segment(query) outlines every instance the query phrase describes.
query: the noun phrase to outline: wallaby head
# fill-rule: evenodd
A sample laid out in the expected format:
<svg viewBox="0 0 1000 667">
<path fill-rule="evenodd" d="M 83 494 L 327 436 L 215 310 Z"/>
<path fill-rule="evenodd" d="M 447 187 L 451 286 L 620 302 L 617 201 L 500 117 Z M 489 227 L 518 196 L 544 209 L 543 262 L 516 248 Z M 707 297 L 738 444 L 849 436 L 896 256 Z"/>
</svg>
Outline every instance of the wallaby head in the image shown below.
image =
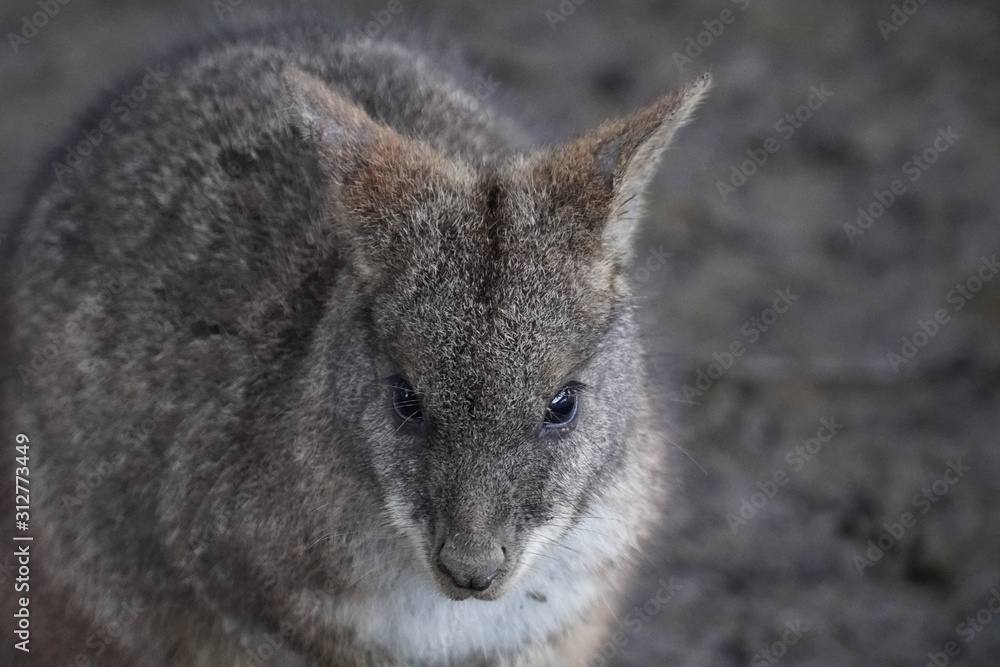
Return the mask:
<svg viewBox="0 0 1000 667">
<path fill-rule="evenodd" d="M 345 269 L 329 302 L 333 310 L 320 325 L 325 371 L 314 374 L 318 395 L 339 397 L 340 405 L 328 407 L 359 436 L 350 443 L 353 465 L 374 481 L 391 525 L 405 536 L 441 592 L 454 599 L 497 599 L 512 588 L 538 556 L 622 484 L 622 470 L 637 457 L 630 444 L 650 418 L 645 377 L 631 309 L 630 250 L 643 195 L 660 155 L 707 90 L 708 76 L 626 118 L 608 123 L 565 146 L 478 164 L 439 152 L 382 124 L 314 76 L 290 67 L 284 76 L 293 99 L 290 110 L 305 142 L 315 142 L 326 178 L 330 238 L 318 242 L 336 244 Z"/>
</svg>

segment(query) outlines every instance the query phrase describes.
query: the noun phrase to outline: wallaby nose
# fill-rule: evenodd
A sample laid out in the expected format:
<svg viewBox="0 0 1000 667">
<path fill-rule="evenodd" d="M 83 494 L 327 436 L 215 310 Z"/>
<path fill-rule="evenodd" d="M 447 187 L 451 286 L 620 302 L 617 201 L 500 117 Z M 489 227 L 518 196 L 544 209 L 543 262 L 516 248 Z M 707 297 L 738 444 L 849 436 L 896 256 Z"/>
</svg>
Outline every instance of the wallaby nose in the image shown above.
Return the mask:
<svg viewBox="0 0 1000 667">
<path fill-rule="evenodd" d="M 500 543 L 494 540 L 483 542 L 474 542 L 459 535 L 454 535 L 445 540 L 438 554 L 438 568 L 454 582 L 456 586 L 477 591 L 484 591 L 492 584 L 505 560 L 506 551 Z"/>
</svg>

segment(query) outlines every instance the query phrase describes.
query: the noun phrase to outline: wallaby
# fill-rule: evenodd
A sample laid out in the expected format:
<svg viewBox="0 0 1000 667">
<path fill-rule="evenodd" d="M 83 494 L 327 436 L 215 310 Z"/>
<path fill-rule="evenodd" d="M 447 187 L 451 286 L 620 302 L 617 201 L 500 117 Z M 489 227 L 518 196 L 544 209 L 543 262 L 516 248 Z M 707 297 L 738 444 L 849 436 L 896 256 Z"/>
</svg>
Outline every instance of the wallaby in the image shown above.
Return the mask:
<svg viewBox="0 0 1000 667">
<path fill-rule="evenodd" d="M 348 38 L 314 27 L 283 26 L 222 36 L 149 67 L 134 82 L 146 92 L 115 114 L 111 100 L 82 122 L 15 229 L 5 263 L 4 466 L 11 466 L 16 433 L 27 437 L 30 475 L 30 591 L 4 586 L 2 663 L 22 665 L 483 665 L 584 665 L 599 657 L 639 545 L 657 524 L 668 487 L 663 409 L 645 372 L 630 277 L 631 247 L 645 190 L 661 154 L 710 85 L 707 76 L 639 111 L 561 145 L 544 147 L 471 87 L 474 78 L 423 49 L 388 39 Z M 11 616 L 27 601 L 31 642 L 16 649 Z"/>
</svg>

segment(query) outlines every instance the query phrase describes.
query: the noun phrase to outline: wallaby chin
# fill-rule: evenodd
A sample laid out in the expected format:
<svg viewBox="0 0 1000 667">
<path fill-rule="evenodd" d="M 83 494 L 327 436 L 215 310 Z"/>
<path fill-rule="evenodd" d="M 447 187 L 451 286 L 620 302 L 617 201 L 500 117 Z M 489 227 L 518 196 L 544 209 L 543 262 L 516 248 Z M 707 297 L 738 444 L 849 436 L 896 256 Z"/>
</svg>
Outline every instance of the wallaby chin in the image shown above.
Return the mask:
<svg viewBox="0 0 1000 667">
<path fill-rule="evenodd" d="M 708 90 L 708 77 L 561 146 L 531 149 L 519 124 L 487 106 L 433 55 L 389 41 L 361 40 L 288 26 L 215 40 L 171 59 L 145 99 L 87 155 L 58 170 L 21 223 L 5 274 L 11 357 L 20 365 L 4 391 L 8 426 L 32 441 L 32 516 L 45 530 L 31 568 L 45 594 L 34 601 L 35 642 L 18 664 L 70 664 L 96 628 L 121 627 L 109 659 L 132 666 L 243 664 L 246 647 L 268 638 L 278 664 L 570 665 L 588 662 L 608 632 L 637 547 L 657 524 L 666 489 L 666 433 L 645 372 L 629 276 L 644 192 L 668 143 Z"/>
</svg>

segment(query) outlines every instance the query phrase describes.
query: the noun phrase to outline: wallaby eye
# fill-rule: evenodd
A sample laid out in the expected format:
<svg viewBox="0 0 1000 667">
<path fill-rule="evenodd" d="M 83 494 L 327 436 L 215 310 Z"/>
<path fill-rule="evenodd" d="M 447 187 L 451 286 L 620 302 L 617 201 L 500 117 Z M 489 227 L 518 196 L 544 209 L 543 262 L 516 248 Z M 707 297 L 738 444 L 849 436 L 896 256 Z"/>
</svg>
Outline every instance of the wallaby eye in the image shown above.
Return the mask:
<svg viewBox="0 0 1000 667">
<path fill-rule="evenodd" d="M 544 428 L 560 428 L 569 426 L 576 418 L 578 411 L 578 397 L 584 386 L 577 382 L 571 382 L 566 384 L 550 402 L 546 409 L 544 421 Z"/>
<path fill-rule="evenodd" d="M 393 407 L 396 414 L 404 423 L 418 423 L 423 420 L 423 416 L 419 397 L 412 387 L 405 379 L 399 378 L 394 378 L 394 383 L 392 401 Z"/>
</svg>

